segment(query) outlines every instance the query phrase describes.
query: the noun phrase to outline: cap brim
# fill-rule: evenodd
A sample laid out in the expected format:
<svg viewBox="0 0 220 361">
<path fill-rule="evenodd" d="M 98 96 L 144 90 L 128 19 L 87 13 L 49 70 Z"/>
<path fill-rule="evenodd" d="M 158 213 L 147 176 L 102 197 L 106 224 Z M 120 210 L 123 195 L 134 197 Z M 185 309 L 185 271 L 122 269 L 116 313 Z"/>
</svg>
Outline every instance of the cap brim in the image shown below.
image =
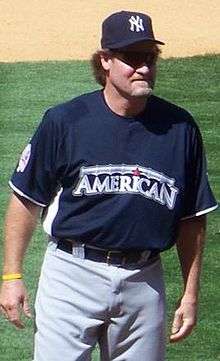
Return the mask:
<svg viewBox="0 0 220 361">
<path fill-rule="evenodd" d="M 141 38 L 139 39 L 134 39 L 136 40 L 131 39 L 126 41 L 118 42 L 117 44 L 106 46 L 109 49 L 117 49 L 125 47 L 131 45 L 141 42 L 144 43 L 144 42 L 148 43 L 150 42 L 161 45 L 165 45 L 165 43 L 161 41 L 157 40 L 153 38 L 144 38 L 146 39 Z"/>
</svg>

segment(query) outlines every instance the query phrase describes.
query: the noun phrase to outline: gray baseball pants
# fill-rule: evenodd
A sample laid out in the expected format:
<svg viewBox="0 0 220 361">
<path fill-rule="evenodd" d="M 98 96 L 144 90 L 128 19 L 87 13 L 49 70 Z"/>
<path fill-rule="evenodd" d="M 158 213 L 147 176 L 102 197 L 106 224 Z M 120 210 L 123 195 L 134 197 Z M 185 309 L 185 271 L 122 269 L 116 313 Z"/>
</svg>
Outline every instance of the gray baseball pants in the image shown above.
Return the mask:
<svg viewBox="0 0 220 361">
<path fill-rule="evenodd" d="M 94 347 L 98 343 L 100 347 L 101 361 L 108 361 L 113 360 L 118 361 L 164 361 L 165 345 L 165 298 L 163 274 L 160 258 L 146 260 L 139 264 L 124 267 L 83 259 L 83 253 L 78 250 L 72 255 L 57 249 L 56 244 L 50 240 L 45 256 L 40 277 L 35 306 L 36 314 L 36 324 L 34 361 L 91 361 L 91 353 Z"/>
</svg>

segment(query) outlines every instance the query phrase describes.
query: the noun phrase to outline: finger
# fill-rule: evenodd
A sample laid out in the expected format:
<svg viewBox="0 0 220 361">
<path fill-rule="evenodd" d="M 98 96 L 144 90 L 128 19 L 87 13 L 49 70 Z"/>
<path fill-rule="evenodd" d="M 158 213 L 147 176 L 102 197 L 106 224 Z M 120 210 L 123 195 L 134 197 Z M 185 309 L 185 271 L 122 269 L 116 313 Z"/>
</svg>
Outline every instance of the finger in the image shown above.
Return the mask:
<svg viewBox="0 0 220 361">
<path fill-rule="evenodd" d="M 25 315 L 29 318 L 33 317 L 32 316 L 31 312 L 27 298 L 24 299 L 23 307 L 23 311 Z"/>
<path fill-rule="evenodd" d="M 190 324 L 186 322 L 185 321 L 182 327 L 181 327 L 177 333 L 171 335 L 170 338 L 170 342 L 177 342 L 185 338 L 192 332 L 193 326 L 190 322 Z"/>
<path fill-rule="evenodd" d="M 20 329 L 24 329 L 25 327 L 23 323 L 22 323 L 20 319 L 19 320 L 15 319 L 17 320 L 12 320 L 11 322 L 15 327 L 16 325 L 16 328 Z"/>
<path fill-rule="evenodd" d="M 180 329 L 183 323 L 182 318 L 182 314 L 177 311 L 176 310 L 172 326 L 172 331 L 171 329 L 172 334 L 176 334 Z"/>
<path fill-rule="evenodd" d="M 6 311 L 2 305 L 0 307 L 0 311 L 3 316 L 7 319 L 8 319 L 8 316 Z"/>
<path fill-rule="evenodd" d="M 24 326 L 22 322 L 21 323 L 20 315 L 18 310 L 15 306 L 7 309 L 8 320 L 18 328 L 24 328 Z"/>
</svg>

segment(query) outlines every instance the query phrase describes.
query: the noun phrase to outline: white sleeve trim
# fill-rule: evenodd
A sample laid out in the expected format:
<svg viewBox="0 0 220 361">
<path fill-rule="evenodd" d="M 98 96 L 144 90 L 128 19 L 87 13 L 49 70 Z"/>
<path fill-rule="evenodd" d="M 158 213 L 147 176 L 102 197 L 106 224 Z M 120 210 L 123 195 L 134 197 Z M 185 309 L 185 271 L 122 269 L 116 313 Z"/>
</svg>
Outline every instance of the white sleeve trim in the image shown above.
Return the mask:
<svg viewBox="0 0 220 361">
<path fill-rule="evenodd" d="M 43 226 L 44 230 L 48 235 L 53 236 L 52 233 L 52 228 L 53 222 L 59 210 L 59 205 L 60 197 L 63 191 L 63 190 L 62 186 L 59 191 L 57 193 L 53 200 L 50 204 L 48 208 L 45 216 L 43 222 Z"/>
<path fill-rule="evenodd" d="M 210 212 L 213 211 L 218 208 L 219 205 L 217 203 L 215 206 L 208 208 L 204 210 L 198 212 L 192 215 L 181 218 L 181 220 L 189 219 L 190 218 L 197 217 Z"/>
<path fill-rule="evenodd" d="M 37 201 L 25 194 L 15 186 L 14 185 L 11 181 L 9 181 L 9 185 L 12 189 L 14 192 L 23 197 L 29 200 L 35 204 L 41 206 L 41 207 L 45 207 L 48 206 Z"/>
</svg>

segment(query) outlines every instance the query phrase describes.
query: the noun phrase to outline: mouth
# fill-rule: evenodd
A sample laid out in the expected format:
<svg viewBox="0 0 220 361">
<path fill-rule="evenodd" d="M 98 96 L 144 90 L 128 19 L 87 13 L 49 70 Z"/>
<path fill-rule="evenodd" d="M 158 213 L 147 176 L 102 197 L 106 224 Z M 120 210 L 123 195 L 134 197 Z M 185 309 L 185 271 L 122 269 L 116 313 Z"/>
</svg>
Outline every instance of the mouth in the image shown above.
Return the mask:
<svg viewBox="0 0 220 361">
<path fill-rule="evenodd" d="M 136 83 L 136 82 L 141 84 L 142 83 L 146 85 L 146 84 L 150 85 L 153 83 L 149 80 L 145 79 L 135 79 L 131 82 L 135 83 Z"/>
<path fill-rule="evenodd" d="M 140 78 L 138 79 L 134 79 L 131 81 L 136 82 L 134 81 L 141 82 L 145 82 L 149 83 L 152 81 L 149 79 L 144 78 Z"/>
</svg>

